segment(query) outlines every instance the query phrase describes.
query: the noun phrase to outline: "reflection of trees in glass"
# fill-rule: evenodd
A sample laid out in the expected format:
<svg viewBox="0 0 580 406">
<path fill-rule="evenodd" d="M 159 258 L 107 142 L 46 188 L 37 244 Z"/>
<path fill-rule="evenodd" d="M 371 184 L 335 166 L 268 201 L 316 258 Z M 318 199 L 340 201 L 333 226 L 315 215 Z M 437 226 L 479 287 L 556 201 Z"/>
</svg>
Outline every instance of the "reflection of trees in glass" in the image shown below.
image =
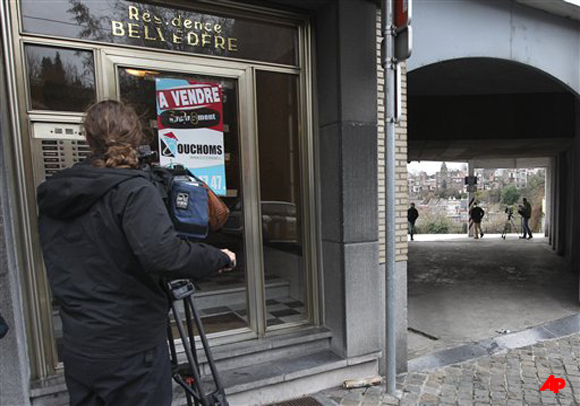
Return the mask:
<svg viewBox="0 0 580 406">
<path fill-rule="evenodd" d="M 200 43 L 202 33 L 192 28 L 187 29 L 174 27 L 171 21 L 181 13 L 182 20 L 189 19 L 193 21 L 201 21 L 212 25 L 219 24 L 223 31 L 219 34 L 212 33 L 212 46 L 206 48 L 196 47 L 196 52 L 209 53 L 215 53 L 213 35 L 219 35 L 225 38 L 233 35 L 235 19 L 212 15 L 207 15 L 185 10 L 170 8 L 149 4 L 143 4 L 118 0 L 111 0 L 106 3 L 107 14 L 103 14 L 103 10 L 91 11 L 90 3 L 85 0 L 68 0 L 70 5 L 66 12 L 71 16 L 70 20 L 75 22 L 81 28 L 78 34 L 79 38 L 108 42 L 125 42 L 134 44 L 151 46 L 187 52 L 192 52 L 192 47 L 187 42 L 187 32 L 194 31 L 200 36 Z M 153 15 L 157 16 L 164 22 L 160 27 L 163 34 L 163 40 L 153 41 L 146 41 L 142 38 L 136 39 L 126 37 L 114 37 L 111 32 L 111 21 L 116 21 L 138 23 L 142 32 L 142 21 L 128 20 L 128 9 L 130 5 L 139 8 L 139 17 L 146 11 Z M 147 24 L 150 28 L 150 36 L 158 37 L 155 28 L 159 26 L 152 22 Z M 173 33 L 181 35 L 181 43 L 173 43 Z M 228 55 L 229 51 L 217 50 L 219 54 Z M 169 27 L 164 23 L 170 23 Z M 128 26 L 124 25 L 125 31 Z"/>
<path fill-rule="evenodd" d="M 143 129 L 146 139 L 146 143 L 148 143 L 153 151 L 158 151 L 157 134 L 157 130 L 150 125 L 150 121 L 156 121 L 155 78 L 150 76 L 139 77 L 128 74 L 123 68 L 120 68 L 118 78 L 122 101 L 129 104 L 133 107 L 140 117 L 143 125 Z"/>
<path fill-rule="evenodd" d="M 28 75 L 30 83 L 32 109 L 47 109 L 61 111 L 82 111 L 95 100 L 94 70 L 91 52 L 62 49 L 55 49 L 48 47 L 28 46 L 26 51 Z"/>
<path fill-rule="evenodd" d="M 107 16 L 97 16 L 91 13 L 90 9 L 83 0 L 69 0 L 70 7 L 66 12 L 72 15 L 72 18 L 81 29 L 79 33 L 79 37 L 85 39 L 94 39 L 100 41 L 111 41 L 111 36 L 107 29 L 103 29 L 103 24 L 107 24 Z M 84 70 L 83 74 L 92 74 L 93 68 L 93 59 L 92 55 L 81 51 L 75 53 L 78 57 L 82 58 L 83 62 Z"/>
<path fill-rule="evenodd" d="M 100 41 L 110 41 L 110 35 L 107 35 L 107 31 L 103 29 L 103 22 L 106 22 L 108 16 L 102 16 L 98 17 L 90 12 L 90 10 L 86 3 L 82 0 L 69 0 L 71 7 L 66 11 L 70 14 L 72 14 L 72 18 L 82 30 L 78 33 L 80 38 L 93 39 Z"/>
</svg>

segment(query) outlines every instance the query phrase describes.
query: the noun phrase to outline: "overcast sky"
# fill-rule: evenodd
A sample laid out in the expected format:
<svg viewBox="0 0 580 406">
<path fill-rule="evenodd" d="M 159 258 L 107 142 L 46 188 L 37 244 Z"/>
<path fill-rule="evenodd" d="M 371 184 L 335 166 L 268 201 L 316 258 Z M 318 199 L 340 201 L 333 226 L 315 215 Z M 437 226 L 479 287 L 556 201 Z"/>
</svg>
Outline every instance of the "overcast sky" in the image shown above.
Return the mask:
<svg viewBox="0 0 580 406">
<path fill-rule="evenodd" d="M 412 161 L 407 167 L 409 172 L 419 173 L 419 172 L 423 171 L 429 174 L 433 174 L 439 171 L 441 167 L 442 161 Z M 463 165 L 467 165 L 467 163 L 449 162 L 446 162 L 448 170 L 453 170 L 462 169 Z"/>
</svg>

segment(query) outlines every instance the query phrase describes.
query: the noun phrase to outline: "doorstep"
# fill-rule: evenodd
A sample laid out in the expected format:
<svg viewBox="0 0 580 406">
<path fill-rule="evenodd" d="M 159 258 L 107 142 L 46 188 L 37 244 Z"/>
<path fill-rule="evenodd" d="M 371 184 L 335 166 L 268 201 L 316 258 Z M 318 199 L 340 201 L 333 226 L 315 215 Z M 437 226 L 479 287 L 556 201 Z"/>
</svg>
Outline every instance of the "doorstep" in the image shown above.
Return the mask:
<svg viewBox="0 0 580 406">
<path fill-rule="evenodd" d="M 346 358 L 341 357 L 330 350 L 324 350 L 314 353 L 274 360 L 220 373 L 230 406 L 259 406 L 287 400 L 341 385 L 345 379 L 367 378 L 378 374 L 378 364 L 381 353 L 377 352 L 360 357 Z M 182 392 L 174 401 L 173 406 L 183 406 L 187 404 Z M 208 380 L 207 376 L 204 381 Z"/>
<path fill-rule="evenodd" d="M 286 399 L 296 397 L 299 392 L 308 393 L 340 385 L 344 379 L 356 376 L 368 375 L 368 371 L 376 370 L 378 354 L 350 359 L 343 359 L 330 350 L 331 331 L 323 327 L 303 327 L 291 330 L 282 329 L 264 338 L 212 346 L 212 353 L 228 394 L 233 399 L 244 399 L 239 402 L 230 404 L 249 405 L 248 399 L 277 399 L 276 393 Z M 68 394 L 63 375 L 61 374 L 33 384 L 31 390 L 31 402 L 33 406 L 61 406 L 68 405 Z M 174 405 L 185 404 L 181 388 L 175 385 Z M 205 354 L 200 353 L 200 360 L 204 373 L 208 373 L 209 369 L 205 359 Z M 305 386 L 300 386 L 300 382 L 314 378 Z M 257 404 L 267 404 L 270 400 L 265 400 Z M 257 395 L 258 392 L 265 392 L 267 396 Z"/>
</svg>

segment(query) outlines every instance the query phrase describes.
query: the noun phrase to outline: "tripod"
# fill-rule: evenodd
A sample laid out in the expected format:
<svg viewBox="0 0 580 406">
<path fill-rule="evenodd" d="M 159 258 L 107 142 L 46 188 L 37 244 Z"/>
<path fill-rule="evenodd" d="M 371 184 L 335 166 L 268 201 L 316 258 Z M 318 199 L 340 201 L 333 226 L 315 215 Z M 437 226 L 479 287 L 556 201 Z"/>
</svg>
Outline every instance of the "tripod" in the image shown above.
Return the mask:
<svg viewBox="0 0 580 406">
<path fill-rule="evenodd" d="M 187 363 L 179 364 L 170 321 L 168 327 L 168 334 L 173 378 L 185 391 L 188 406 L 228 406 L 225 391 L 218 374 L 197 309 L 194 304 L 193 295 L 195 288 L 192 282 L 188 280 L 176 280 L 167 283 L 167 288 L 171 303 L 172 312 L 187 359 Z M 200 377 L 201 373 L 197 355 L 193 325 L 194 321 L 210 368 L 215 390 L 208 393 L 204 390 Z M 182 302 L 185 313 L 185 321 L 180 317 L 177 304 L 180 300 Z"/>
<path fill-rule="evenodd" d="M 512 231 L 517 229 L 517 228 L 514 223 L 512 214 L 508 214 L 508 217 L 504 225 L 502 232 L 501 238 L 505 240 L 509 229 Z"/>
</svg>

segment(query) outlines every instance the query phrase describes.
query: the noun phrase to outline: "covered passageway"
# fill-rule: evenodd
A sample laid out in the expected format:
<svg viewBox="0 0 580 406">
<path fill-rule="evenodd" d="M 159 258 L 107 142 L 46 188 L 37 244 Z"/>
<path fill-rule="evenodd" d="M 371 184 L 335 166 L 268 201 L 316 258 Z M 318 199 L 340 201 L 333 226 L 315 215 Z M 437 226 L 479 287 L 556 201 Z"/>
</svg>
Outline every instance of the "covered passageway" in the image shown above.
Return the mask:
<svg viewBox="0 0 580 406">
<path fill-rule="evenodd" d="M 543 167 L 546 174 L 546 196 L 544 208 L 544 231 L 531 241 L 517 239 L 515 235 L 506 239 L 485 237 L 479 241 L 466 237 L 423 242 L 421 236 L 409 246 L 408 278 L 409 334 L 409 359 L 440 350 L 540 325 L 578 312 L 578 245 L 579 200 L 576 174 L 578 166 L 578 94 L 557 79 L 535 68 L 516 62 L 491 58 L 459 58 L 425 66 L 409 72 L 409 161 L 452 161 L 467 162 L 474 168 L 520 168 Z"/>
</svg>

